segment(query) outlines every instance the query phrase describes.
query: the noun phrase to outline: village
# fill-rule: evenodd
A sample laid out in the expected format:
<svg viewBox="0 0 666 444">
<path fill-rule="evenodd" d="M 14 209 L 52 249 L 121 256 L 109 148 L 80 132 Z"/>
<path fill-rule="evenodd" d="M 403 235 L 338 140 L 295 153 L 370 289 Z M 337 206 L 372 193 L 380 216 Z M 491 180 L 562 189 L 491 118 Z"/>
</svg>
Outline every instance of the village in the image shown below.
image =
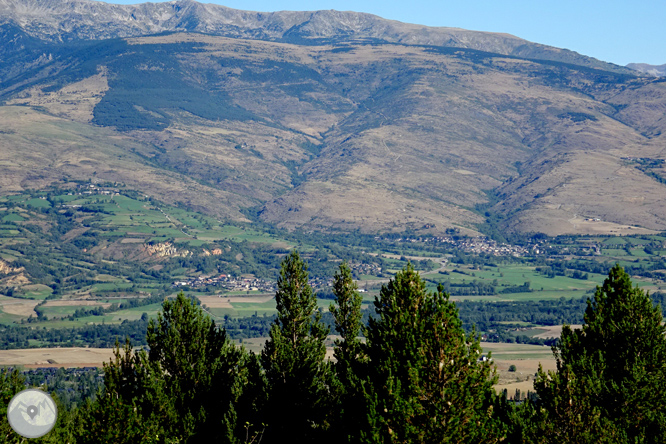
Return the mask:
<svg viewBox="0 0 666 444">
<path fill-rule="evenodd" d="M 200 289 L 210 287 L 217 287 L 226 292 L 274 292 L 276 288 L 275 282 L 269 280 L 247 276 L 234 276 L 227 274 L 205 276 L 201 275 L 191 279 L 175 281 L 172 286 L 177 288 Z M 366 275 L 381 275 L 381 267 L 375 264 L 360 264 L 349 264 L 356 277 L 361 274 Z M 311 277 L 309 281 L 310 286 L 315 290 L 331 287 L 333 282 L 332 278 Z"/>
<path fill-rule="evenodd" d="M 219 274 L 221 275 L 205 276 L 202 275 L 192 279 L 177 281 L 173 283 L 173 287 L 187 287 L 192 289 L 196 288 L 213 287 L 219 287 L 223 290 L 229 292 L 244 292 L 251 291 L 272 292 L 276 289 L 274 282 L 259 278 L 241 277 L 243 276 L 236 277 L 226 274 Z"/>
<path fill-rule="evenodd" d="M 539 250 L 535 245 L 531 248 L 503 243 L 499 243 L 487 237 L 469 237 L 447 236 L 436 236 L 434 237 L 408 237 L 395 239 L 396 242 L 425 243 L 433 242 L 434 243 L 447 243 L 463 251 L 479 254 L 487 254 L 495 256 L 508 256 L 521 257 L 527 255 L 531 251 L 538 254 Z"/>
</svg>

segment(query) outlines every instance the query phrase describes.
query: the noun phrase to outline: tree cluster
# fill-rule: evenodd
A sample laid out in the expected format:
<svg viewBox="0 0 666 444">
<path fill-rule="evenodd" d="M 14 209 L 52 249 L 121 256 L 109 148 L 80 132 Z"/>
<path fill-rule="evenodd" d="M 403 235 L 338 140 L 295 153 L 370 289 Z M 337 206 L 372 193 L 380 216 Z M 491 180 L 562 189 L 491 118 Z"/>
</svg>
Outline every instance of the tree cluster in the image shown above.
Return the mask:
<svg viewBox="0 0 666 444">
<path fill-rule="evenodd" d="M 283 261 L 276 289 L 277 313 L 261 353 L 254 354 L 233 343 L 195 303 L 180 295 L 173 301 L 166 300 L 158 320 L 149 322 L 147 337 L 149 351 L 133 350 L 129 343 L 115 351 L 115 360 L 105 367 L 105 390 L 79 413 L 83 432 L 76 442 L 199 442 L 207 439 L 216 442 L 470 442 L 499 442 L 506 428 L 493 413 L 494 370 L 489 362 L 479 360 L 481 349 L 475 334 L 465 334 L 455 306 L 444 291 L 428 292 L 417 271 L 409 264 L 384 288 L 374 302 L 376 314 L 367 327 L 362 326 L 361 300 L 348 265 L 341 265 L 334 279 L 335 302 L 330 308 L 338 335 L 334 343 L 334 360 L 327 358 L 326 343 L 329 332 L 308 279 L 307 266 L 296 252 L 291 252 Z M 363 328 L 366 341 L 359 339 Z"/>
<path fill-rule="evenodd" d="M 666 443 L 666 331 L 661 310 L 642 289 L 632 286 L 629 275 L 617 264 L 612 269 L 601 287 L 597 287 L 593 300 L 588 301 L 582 329 L 573 329 L 565 325 L 560 340 L 553 348 L 558 370 L 546 372 L 540 369 L 534 385 L 536 396 L 509 412 L 510 441 L 530 443 Z"/>
<path fill-rule="evenodd" d="M 281 442 L 428 443 L 666 443 L 666 330 L 660 309 L 643 290 L 633 286 L 623 269 L 616 265 L 585 309 L 583 328 L 576 331 L 565 325 L 560 341 L 552 347 L 557 363 L 557 371 L 540 370 L 527 400 L 520 394 L 511 401 L 494 393 L 495 370 L 491 360 L 484 360 L 476 333 L 465 333 L 457 309 L 441 286 L 432 293 L 411 265 L 398 272 L 374 300 L 375 315 L 363 326 L 362 302 L 348 266 L 343 262 L 335 276 L 333 289 L 336 299 L 330 310 L 337 333 L 332 360 L 327 357 L 326 343 L 329 332 L 308 279 L 307 264 L 293 251 L 283 261 L 275 295 L 278 310 L 262 352 L 255 354 L 233 343 L 195 301 L 181 294 L 174 300 L 165 300 L 158 319 L 149 321 L 146 338 L 149 350 L 116 347 L 114 360 L 104 367 L 105 388 L 82 407 L 65 411 L 53 433 L 42 442 L 110 443 Z M 0 397 L 7 400 L 25 383 L 17 372 L 1 371 Z M 10 443 L 20 441 L 2 424 Z"/>
</svg>

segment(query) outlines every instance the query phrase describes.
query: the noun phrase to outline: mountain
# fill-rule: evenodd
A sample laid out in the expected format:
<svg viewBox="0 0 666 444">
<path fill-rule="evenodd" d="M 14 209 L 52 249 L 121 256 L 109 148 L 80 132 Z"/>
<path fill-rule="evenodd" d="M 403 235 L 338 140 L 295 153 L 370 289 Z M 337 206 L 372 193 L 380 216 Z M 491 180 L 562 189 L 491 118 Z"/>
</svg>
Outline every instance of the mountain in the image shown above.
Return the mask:
<svg viewBox="0 0 666 444">
<path fill-rule="evenodd" d="M 661 77 L 666 76 L 666 64 L 660 65 L 653 65 L 642 63 L 631 63 L 627 65 L 627 69 L 628 68 L 650 75 L 657 77 Z"/>
<path fill-rule="evenodd" d="M 0 0 L 0 161 L 4 167 L 0 182 L 3 194 L 75 180 L 114 181 L 166 201 L 232 220 L 259 220 L 290 228 L 375 232 L 412 230 L 436 234 L 453 227 L 470 234 L 482 229 L 548 233 L 635 233 L 666 229 L 666 180 L 664 144 L 666 83 L 625 68 L 506 35 L 403 24 L 366 14 L 337 11 L 254 13 L 188 1 L 122 6 L 89 1 Z"/>
<path fill-rule="evenodd" d="M 204 4 L 189 0 L 131 5 L 118 5 L 88 0 L 0 0 L 0 20 L 16 25 L 29 35 L 41 40 L 54 42 L 134 37 L 169 32 L 191 32 L 235 38 L 278 41 L 302 44 L 321 44 L 356 39 L 415 45 L 428 45 L 474 49 L 500 54 L 572 63 L 622 72 L 627 69 L 583 56 L 572 51 L 537 44 L 506 34 L 476 32 L 453 28 L 436 28 L 391 21 L 370 14 L 335 11 L 320 11 L 300 12 L 284 11 L 268 13 L 241 11 L 214 4 Z"/>
</svg>

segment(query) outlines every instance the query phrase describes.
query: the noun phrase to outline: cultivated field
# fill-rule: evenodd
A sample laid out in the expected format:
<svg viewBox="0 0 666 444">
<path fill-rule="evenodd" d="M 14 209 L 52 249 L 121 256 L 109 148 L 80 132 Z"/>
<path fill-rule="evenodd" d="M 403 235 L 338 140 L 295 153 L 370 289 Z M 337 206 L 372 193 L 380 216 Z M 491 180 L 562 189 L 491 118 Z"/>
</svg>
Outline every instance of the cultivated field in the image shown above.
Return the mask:
<svg viewBox="0 0 666 444">
<path fill-rule="evenodd" d="M 482 347 L 484 352 L 491 352 L 491 356 L 497 368 L 498 382 L 495 387 L 498 391 L 506 388 L 510 397 L 514 394 L 517 387 L 523 392 L 533 389 L 534 376 L 538 370 L 540 364 L 544 370 L 556 370 L 556 365 L 550 347 L 524 344 L 491 343 L 483 342 Z M 509 372 L 508 370 L 511 365 L 516 365 L 516 372 Z"/>
<path fill-rule="evenodd" d="M 544 330 L 544 332 L 535 335 L 532 337 L 545 339 L 550 338 L 560 338 L 562 331 L 562 324 L 557 326 L 541 326 L 537 328 L 540 330 Z M 571 325 L 571 329 L 581 329 L 583 325 Z"/>
<path fill-rule="evenodd" d="M 0 310 L 5 313 L 19 316 L 28 317 L 32 315 L 36 315 L 34 308 L 40 301 L 36 300 L 24 299 L 13 298 L 0 295 Z"/>
<path fill-rule="evenodd" d="M 43 307 L 83 307 L 100 306 L 105 308 L 109 307 L 112 303 L 105 302 L 101 302 L 90 300 L 51 300 L 46 303 Z"/>
<path fill-rule="evenodd" d="M 197 296 L 201 303 L 209 308 L 226 308 L 233 309 L 233 305 L 241 303 L 254 304 L 263 304 L 271 300 L 273 296 L 226 296 Z"/>
<path fill-rule="evenodd" d="M 22 366 L 27 368 L 48 367 L 101 367 L 103 363 L 108 362 L 113 356 L 113 349 L 86 348 L 77 347 L 73 348 L 60 348 L 26 349 L 0 350 L 0 366 Z"/>
</svg>

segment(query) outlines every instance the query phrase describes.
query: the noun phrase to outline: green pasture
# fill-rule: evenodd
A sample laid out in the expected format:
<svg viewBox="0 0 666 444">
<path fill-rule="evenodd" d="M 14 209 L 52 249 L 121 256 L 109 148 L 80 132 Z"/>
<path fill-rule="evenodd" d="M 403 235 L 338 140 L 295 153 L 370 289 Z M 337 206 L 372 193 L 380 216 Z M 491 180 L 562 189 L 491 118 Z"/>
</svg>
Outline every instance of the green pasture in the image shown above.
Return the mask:
<svg viewBox="0 0 666 444">
<path fill-rule="evenodd" d="M 149 316 L 154 317 L 156 316 L 158 312 L 162 310 L 162 302 L 148 305 L 119 310 L 110 314 L 112 317 L 125 319 L 132 320 L 136 320 L 140 319 L 143 313 L 147 313 Z"/>
<path fill-rule="evenodd" d="M 45 299 L 52 294 L 52 288 L 45 285 L 39 284 L 35 284 L 31 285 L 27 285 L 22 288 L 25 293 L 24 293 L 23 297 L 31 299 L 38 299 L 42 300 Z"/>
<path fill-rule="evenodd" d="M 653 239 L 647 239 L 632 237 L 624 237 L 625 241 L 629 244 L 634 245 L 644 245 L 648 244 L 653 241 L 651 240 Z"/>
<path fill-rule="evenodd" d="M 515 335 L 520 336 L 526 336 L 531 337 L 547 332 L 547 330 L 540 328 L 534 327 L 536 328 L 529 328 L 517 330 L 513 332 Z"/>
<path fill-rule="evenodd" d="M 124 279 L 120 278 L 121 277 L 114 276 L 107 274 L 97 274 L 99 275 L 95 276 L 95 280 L 102 282 L 115 282 L 119 281 L 124 282 Z"/>
<path fill-rule="evenodd" d="M 256 313 L 259 315 L 267 314 L 268 315 L 274 314 L 276 311 L 276 303 L 274 299 L 270 299 L 270 300 L 264 303 L 247 303 L 243 302 L 233 303 L 232 305 L 237 315 L 241 317 L 250 316 Z"/>
<path fill-rule="evenodd" d="M 605 256 L 613 258 L 617 258 L 630 257 L 630 256 L 625 249 L 617 249 L 603 248 L 601 253 L 603 257 L 604 256 Z"/>
<path fill-rule="evenodd" d="M 65 328 L 80 327 L 91 324 L 118 324 L 125 320 L 136 320 L 140 319 L 143 313 L 147 313 L 151 317 L 156 317 L 157 313 L 161 310 L 162 303 L 153 304 L 129 309 L 120 310 L 100 316 L 89 316 L 73 319 L 75 320 L 52 320 L 41 322 L 36 325 L 48 328 Z"/>
<path fill-rule="evenodd" d="M 501 265 L 497 267 L 483 267 L 479 270 L 468 266 L 463 266 L 456 264 L 452 264 L 447 267 L 448 274 L 432 273 L 424 273 L 424 277 L 436 282 L 443 282 L 448 281 L 452 284 L 468 284 L 475 281 L 490 285 L 496 284 L 498 294 L 485 296 L 465 295 L 452 296 L 452 300 L 474 300 L 478 301 L 485 300 L 489 301 L 498 300 L 540 300 L 544 299 L 581 297 L 602 283 L 605 277 L 600 274 L 588 273 L 588 280 L 575 279 L 564 276 L 556 276 L 551 278 L 536 272 L 535 267 L 522 265 Z M 500 293 L 504 289 L 521 286 L 526 282 L 530 283 L 531 292 Z M 428 289 L 432 291 L 436 289 L 436 283 L 427 282 Z"/>
<path fill-rule="evenodd" d="M 27 220 L 20 215 L 16 213 L 10 213 L 6 215 L 1 219 L 5 222 L 21 222 Z"/>
<path fill-rule="evenodd" d="M 642 258 L 651 257 L 652 255 L 644 251 L 645 250 L 641 248 L 637 248 L 635 249 L 631 249 L 631 254 L 632 256 Z"/>
<path fill-rule="evenodd" d="M 216 317 L 221 318 L 227 315 L 231 317 L 246 317 L 254 315 L 255 313 L 259 316 L 276 314 L 276 307 L 275 300 L 272 299 L 264 303 L 238 302 L 231 303 L 232 308 L 209 308 L 206 310 Z"/>
<path fill-rule="evenodd" d="M 17 259 L 17 257 L 16 256 L 9 253 L 4 250 L 0 250 L 0 259 L 5 260 L 3 261 L 11 262 Z"/>
<path fill-rule="evenodd" d="M 497 295 L 453 295 L 455 296 L 450 296 L 450 300 L 455 301 L 480 301 L 491 302 L 503 300 L 509 299 L 505 297 L 500 297 Z M 507 296 L 506 294 L 501 296 Z"/>
<path fill-rule="evenodd" d="M 88 309 L 92 309 L 97 306 L 50 306 L 47 305 L 40 307 L 40 312 L 49 318 L 56 317 L 66 317 L 72 315 L 77 309 L 81 308 Z"/>
<path fill-rule="evenodd" d="M 625 245 L 627 242 L 627 238 L 623 237 L 610 237 L 601 242 L 603 246 L 614 245 Z"/>
<path fill-rule="evenodd" d="M 564 298 L 568 299 L 573 298 L 580 298 L 590 294 L 582 290 L 562 290 L 558 291 L 538 291 L 522 293 L 514 293 L 497 295 L 500 300 L 523 301 L 535 301 L 551 299 L 557 299 Z"/>
<path fill-rule="evenodd" d="M 125 290 L 133 286 L 134 284 L 130 282 L 114 282 L 110 283 L 101 283 L 95 284 L 91 287 L 91 291 L 96 292 L 106 292 L 118 290 Z"/>
<path fill-rule="evenodd" d="M 51 206 L 50 202 L 48 200 L 36 198 L 32 198 L 25 201 L 26 205 L 31 206 L 37 208 L 50 208 Z"/>
</svg>

